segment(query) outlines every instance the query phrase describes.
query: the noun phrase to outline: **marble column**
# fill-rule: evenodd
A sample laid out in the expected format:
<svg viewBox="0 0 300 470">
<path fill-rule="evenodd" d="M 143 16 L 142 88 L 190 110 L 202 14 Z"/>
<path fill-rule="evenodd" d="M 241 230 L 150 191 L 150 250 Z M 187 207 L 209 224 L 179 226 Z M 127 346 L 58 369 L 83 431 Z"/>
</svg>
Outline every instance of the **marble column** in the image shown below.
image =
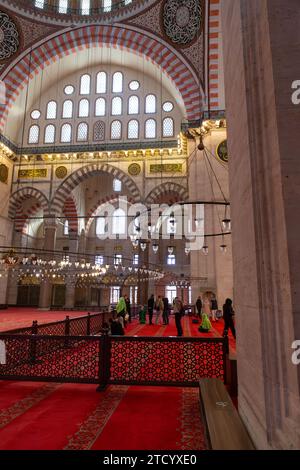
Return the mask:
<svg viewBox="0 0 300 470">
<path fill-rule="evenodd" d="M 292 363 L 292 342 L 300 339 L 300 224 L 298 218 L 300 199 L 299 183 L 300 179 L 299 133 L 300 107 L 292 103 L 292 83 L 299 78 L 300 28 L 299 0 L 221 0 L 222 35 L 224 43 L 224 61 L 226 108 L 229 155 L 229 168 L 233 238 L 234 293 L 237 327 L 237 340 L 239 411 L 255 443 L 258 448 L 300 449 L 300 401 L 299 397 L 300 367 Z"/>
<path fill-rule="evenodd" d="M 66 284 L 65 304 L 64 308 L 73 309 L 75 305 L 75 278 L 71 277 L 70 276 L 66 278 L 65 286 Z M 79 243 L 78 234 L 70 231 L 69 236 L 69 256 L 70 262 L 74 264 L 77 259 L 77 255 Z M 74 274 L 71 271 L 71 276 Z"/>
<path fill-rule="evenodd" d="M 45 256 L 46 259 L 51 259 L 51 253 L 55 248 L 56 239 L 57 225 L 55 219 L 50 219 L 45 223 L 44 232 L 44 250 L 50 253 L 46 253 Z M 47 278 L 41 282 L 40 291 L 39 304 L 39 308 L 44 309 L 48 309 L 51 307 L 52 297 L 52 285 L 50 280 Z"/>
</svg>

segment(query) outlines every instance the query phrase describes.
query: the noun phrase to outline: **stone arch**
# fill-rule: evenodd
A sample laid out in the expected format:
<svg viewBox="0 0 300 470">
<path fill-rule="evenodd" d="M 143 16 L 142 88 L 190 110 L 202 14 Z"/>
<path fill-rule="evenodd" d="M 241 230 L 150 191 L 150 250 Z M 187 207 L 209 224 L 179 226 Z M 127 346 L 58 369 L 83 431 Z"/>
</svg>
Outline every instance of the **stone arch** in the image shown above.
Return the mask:
<svg viewBox="0 0 300 470">
<path fill-rule="evenodd" d="M 185 106 L 187 119 L 191 121 L 200 119 L 203 108 L 203 86 L 189 62 L 170 44 L 150 33 L 138 30 L 132 25 L 86 25 L 56 35 L 45 41 L 34 49 L 27 52 L 19 61 L 8 68 L 0 78 L 5 83 L 7 100 L 6 105 L 0 105 L 1 120 L 0 127 L 4 126 L 7 115 L 20 90 L 25 86 L 29 79 L 59 58 L 68 55 L 84 48 L 107 46 L 127 50 L 137 55 L 145 57 L 164 72 L 172 81 L 181 95 Z"/>
<path fill-rule="evenodd" d="M 40 191 L 35 188 L 31 187 L 26 187 L 18 190 L 13 193 L 10 198 L 8 216 L 12 219 L 14 219 L 17 213 L 20 218 L 22 213 L 22 219 L 24 216 L 24 221 L 22 224 L 22 229 L 26 223 L 29 216 L 33 214 L 30 210 L 27 215 L 22 212 L 21 213 L 21 208 L 22 202 L 27 199 L 34 198 L 37 202 L 33 207 L 37 210 L 41 208 L 45 217 L 49 215 L 49 202 L 46 196 Z"/>
<path fill-rule="evenodd" d="M 76 205 L 73 197 L 70 195 L 65 201 L 63 209 L 63 212 L 65 217 L 69 222 L 69 231 L 70 231 L 77 234 L 78 232 L 78 213 Z"/>
<path fill-rule="evenodd" d="M 87 235 L 95 218 L 97 215 L 97 213 L 100 206 L 106 203 L 111 203 L 113 204 L 119 200 L 117 199 L 115 193 L 108 196 L 106 197 L 98 200 L 96 204 L 89 210 L 88 214 L 89 218 L 87 219 L 85 231 Z M 127 200 L 130 205 L 135 203 L 138 201 L 134 201 L 132 198 L 128 198 Z M 119 197 L 122 198 L 122 196 Z"/>
<path fill-rule="evenodd" d="M 121 170 L 109 164 L 100 162 L 98 163 L 92 164 L 82 167 L 75 171 L 60 185 L 56 191 L 51 203 L 51 212 L 59 216 L 63 209 L 66 200 L 76 186 L 89 177 L 95 175 L 100 172 L 103 172 L 109 174 L 122 181 L 129 191 L 134 202 L 140 201 L 140 193 L 138 188 L 131 178 Z"/>
<path fill-rule="evenodd" d="M 176 194 L 180 197 L 178 201 L 171 201 L 174 202 L 179 202 L 186 201 L 188 198 L 188 190 L 182 186 L 176 183 L 169 182 L 165 182 L 158 186 L 151 190 L 151 191 L 146 198 L 146 204 L 152 204 L 156 203 L 159 198 L 163 196 L 167 196 L 169 194 Z"/>
</svg>

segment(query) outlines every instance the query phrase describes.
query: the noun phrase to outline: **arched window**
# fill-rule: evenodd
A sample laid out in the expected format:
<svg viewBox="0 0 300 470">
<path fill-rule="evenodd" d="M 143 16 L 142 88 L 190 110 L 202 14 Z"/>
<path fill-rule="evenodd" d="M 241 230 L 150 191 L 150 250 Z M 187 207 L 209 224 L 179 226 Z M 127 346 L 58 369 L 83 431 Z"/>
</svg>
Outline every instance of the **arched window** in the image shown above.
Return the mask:
<svg viewBox="0 0 300 470">
<path fill-rule="evenodd" d="M 126 217 L 125 212 L 123 209 L 119 208 L 114 211 L 113 215 L 112 232 L 114 234 L 125 234 L 126 232 Z"/>
<path fill-rule="evenodd" d="M 39 126 L 37 125 L 32 125 L 29 130 L 28 141 L 29 144 L 37 144 L 39 141 Z"/>
<path fill-rule="evenodd" d="M 89 101 L 86 99 L 81 99 L 79 103 L 79 109 L 78 116 L 81 117 L 88 117 L 89 115 Z"/>
<path fill-rule="evenodd" d="M 156 96 L 152 94 L 150 94 L 146 96 L 145 107 L 145 113 L 156 113 Z"/>
<path fill-rule="evenodd" d="M 77 141 L 87 141 L 88 137 L 88 125 L 85 123 L 80 123 L 77 128 Z"/>
<path fill-rule="evenodd" d="M 104 12 L 108 12 L 111 11 L 112 7 L 112 0 L 103 0 L 103 6 Z"/>
<path fill-rule="evenodd" d="M 98 98 L 95 103 L 95 116 L 105 116 L 106 112 L 106 102 L 104 98 Z"/>
<path fill-rule="evenodd" d="M 156 138 L 156 121 L 153 119 L 148 119 L 145 123 L 145 138 Z"/>
<path fill-rule="evenodd" d="M 63 107 L 62 118 L 72 118 L 73 116 L 73 102 L 70 100 L 65 100 L 63 104 Z"/>
<path fill-rule="evenodd" d="M 116 192 L 121 192 L 122 190 L 122 181 L 116 178 L 114 178 L 113 183 L 113 190 Z"/>
<path fill-rule="evenodd" d="M 115 72 L 113 75 L 112 92 L 115 93 L 121 93 L 123 90 L 123 74 L 120 72 Z"/>
<path fill-rule="evenodd" d="M 103 141 L 105 138 L 105 123 L 102 121 L 97 121 L 94 125 L 94 141 Z"/>
<path fill-rule="evenodd" d="M 59 0 L 59 13 L 64 14 L 66 14 L 68 9 L 68 0 Z"/>
<path fill-rule="evenodd" d="M 48 125 L 47 125 L 45 129 L 44 142 L 45 143 L 54 143 L 55 141 L 55 126 L 52 124 Z"/>
<path fill-rule="evenodd" d="M 96 235 L 104 235 L 106 232 L 106 221 L 105 217 L 101 216 L 103 217 L 97 217 L 96 222 Z"/>
<path fill-rule="evenodd" d="M 130 139 L 138 139 L 139 137 L 139 122 L 136 120 L 130 120 L 128 123 L 128 129 L 127 138 Z"/>
<path fill-rule="evenodd" d="M 96 93 L 106 93 L 107 89 L 107 73 L 102 71 L 97 74 L 96 85 Z"/>
<path fill-rule="evenodd" d="M 81 14 L 84 15 L 89 15 L 90 13 L 90 0 L 81 0 Z"/>
<path fill-rule="evenodd" d="M 174 122 L 172 118 L 171 117 L 167 117 L 163 119 L 163 137 L 173 137 L 174 135 Z"/>
<path fill-rule="evenodd" d="M 61 136 L 60 140 L 62 143 L 66 143 L 71 142 L 72 132 L 72 128 L 70 124 L 63 124 L 61 128 Z"/>
<path fill-rule="evenodd" d="M 49 101 L 47 105 L 46 118 L 49 119 L 56 119 L 57 115 L 57 103 L 54 101 Z"/>
<path fill-rule="evenodd" d="M 80 83 L 80 94 L 83 95 L 90 94 L 91 77 L 87 74 L 85 74 L 81 76 Z"/>
<path fill-rule="evenodd" d="M 35 0 L 35 7 L 43 9 L 44 7 L 45 0 Z"/>
<path fill-rule="evenodd" d="M 65 220 L 63 230 L 63 234 L 65 235 L 69 235 L 69 221 L 67 220 Z"/>
<path fill-rule="evenodd" d="M 111 123 L 111 139 L 113 140 L 117 139 L 121 139 L 122 130 L 122 126 L 121 122 L 116 120 Z"/>
<path fill-rule="evenodd" d="M 138 96 L 132 95 L 134 96 L 130 96 L 128 102 L 128 114 L 138 114 L 139 112 L 139 100 Z"/>
<path fill-rule="evenodd" d="M 111 114 L 114 115 L 121 115 L 122 113 L 122 98 L 118 97 L 114 97 L 112 100 L 111 110 Z"/>
</svg>

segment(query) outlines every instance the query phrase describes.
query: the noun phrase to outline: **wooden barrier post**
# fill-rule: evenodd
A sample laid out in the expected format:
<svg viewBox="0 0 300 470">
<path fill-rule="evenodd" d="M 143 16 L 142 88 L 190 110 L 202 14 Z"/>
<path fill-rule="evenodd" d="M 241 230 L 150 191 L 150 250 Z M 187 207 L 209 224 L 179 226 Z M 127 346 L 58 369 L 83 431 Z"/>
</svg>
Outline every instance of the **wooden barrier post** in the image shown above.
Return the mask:
<svg viewBox="0 0 300 470">
<path fill-rule="evenodd" d="M 37 349 L 36 336 L 38 333 L 38 323 L 35 319 L 32 324 L 30 340 L 29 349 L 29 360 L 30 364 L 34 364 L 37 362 L 36 353 Z"/>
<path fill-rule="evenodd" d="M 108 329 L 103 329 L 101 335 L 99 339 L 100 340 L 99 349 L 99 385 L 96 391 L 99 392 L 104 391 L 107 387 L 110 376 L 110 358 L 111 340 L 108 334 Z"/>
<path fill-rule="evenodd" d="M 89 336 L 90 336 L 91 332 L 91 316 L 90 312 L 88 312 L 87 317 L 87 328 L 86 335 Z"/>
</svg>

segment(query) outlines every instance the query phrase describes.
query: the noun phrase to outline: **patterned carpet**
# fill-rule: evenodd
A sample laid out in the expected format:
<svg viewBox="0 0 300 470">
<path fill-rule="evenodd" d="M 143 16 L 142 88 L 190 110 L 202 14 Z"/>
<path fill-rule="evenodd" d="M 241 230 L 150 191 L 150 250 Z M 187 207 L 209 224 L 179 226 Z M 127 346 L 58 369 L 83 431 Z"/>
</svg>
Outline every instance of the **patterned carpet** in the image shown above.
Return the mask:
<svg viewBox="0 0 300 470">
<path fill-rule="evenodd" d="M 94 385 L 68 384 L 51 384 L 2 381 L 0 385 L 0 450 L 87 450 L 92 449 L 135 450 L 205 450 L 203 426 L 200 419 L 198 389 L 175 387 L 160 387 L 110 386 L 104 393 L 96 393 Z"/>
</svg>

